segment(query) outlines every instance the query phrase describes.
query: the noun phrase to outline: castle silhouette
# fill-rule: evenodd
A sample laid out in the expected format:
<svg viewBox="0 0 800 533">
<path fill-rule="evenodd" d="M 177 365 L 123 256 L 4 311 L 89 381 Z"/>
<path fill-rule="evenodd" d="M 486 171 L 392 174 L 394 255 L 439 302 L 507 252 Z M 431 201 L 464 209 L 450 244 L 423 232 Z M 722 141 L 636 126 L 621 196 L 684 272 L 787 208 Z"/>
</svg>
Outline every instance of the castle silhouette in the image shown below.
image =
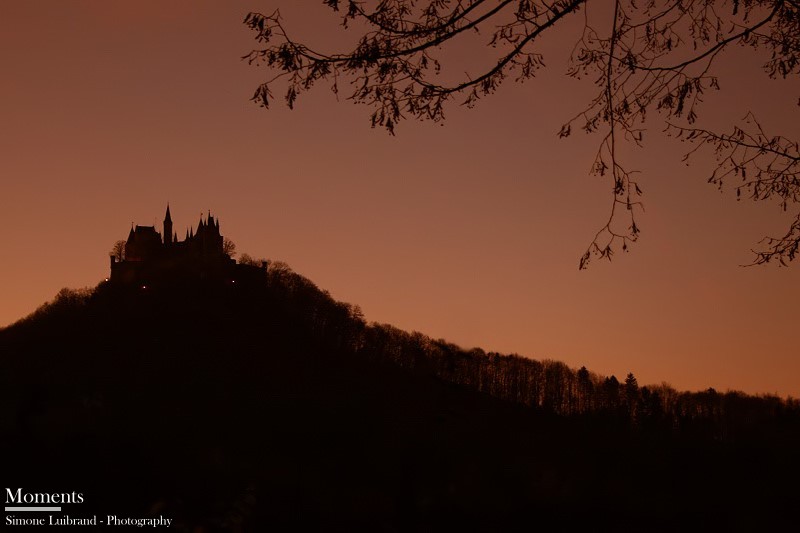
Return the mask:
<svg viewBox="0 0 800 533">
<path fill-rule="evenodd" d="M 223 237 L 220 232 L 220 222 L 210 214 L 204 219 L 202 214 L 196 231 L 187 229 L 184 241 L 179 241 L 173 225 L 168 203 L 161 235 L 154 226 L 132 226 L 125 244 L 123 258 L 118 257 L 111 253 L 109 282 L 125 284 L 139 284 L 143 286 L 202 280 L 233 283 L 244 278 L 250 279 L 267 268 L 267 261 L 262 261 L 261 267 L 237 263 L 225 250 Z"/>
</svg>

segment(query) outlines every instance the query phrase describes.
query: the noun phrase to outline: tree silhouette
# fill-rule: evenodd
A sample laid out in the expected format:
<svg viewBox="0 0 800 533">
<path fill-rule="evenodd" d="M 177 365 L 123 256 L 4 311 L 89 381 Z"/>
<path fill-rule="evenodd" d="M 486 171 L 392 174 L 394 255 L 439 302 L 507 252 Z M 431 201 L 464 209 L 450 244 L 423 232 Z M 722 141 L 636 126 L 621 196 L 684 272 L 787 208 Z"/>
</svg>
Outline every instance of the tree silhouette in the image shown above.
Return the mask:
<svg viewBox="0 0 800 533">
<path fill-rule="evenodd" d="M 603 392 L 606 409 L 613 411 L 619 408 L 619 388 L 620 386 L 616 376 L 612 375 L 610 378 L 606 378 L 603 382 Z"/>
<path fill-rule="evenodd" d="M 226 236 L 223 240 L 223 252 L 233 258 L 236 254 L 236 247 L 235 243 Z"/>
<path fill-rule="evenodd" d="M 586 367 L 582 366 L 577 372 L 578 392 L 579 399 L 578 408 L 578 412 L 588 412 L 591 408 L 591 400 L 593 395 L 594 389 L 590 374 Z"/>
<path fill-rule="evenodd" d="M 697 120 L 701 102 L 720 86 L 713 69 L 722 51 L 737 46 L 751 47 L 761 53 L 764 69 L 771 78 L 790 78 L 800 74 L 800 4 L 795 0 L 648 0 L 614 0 L 597 6 L 585 0 L 467 0 L 452 2 L 441 0 L 383 0 L 369 3 L 352 0 L 323 0 L 326 5 L 340 13 L 343 25 L 365 28 L 353 50 L 342 53 L 322 53 L 290 38 L 278 11 L 271 14 L 249 13 L 243 22 L 256 32 L 256 39 L 264 45 L 243 57 L 252 64 L 266 64 L 275 74 L 257 88 L 251 100 L 268 108 L 273 98 L 272 89 L 283 82 L 285 103 L 292 109 L 299 95 L 322 80 L 337 93 L 345 80 L 351 84 L 350 100 L 371 107 L 370 124 L 383 127 L 393 134 L 398 123 L 405 118 L 443 121 L 446 107 L 459 104 L 471 107 L 484 97 L 494 94 L 508 78 L 520 83 L 532 78 L 545 62 L 537 47 L 543 35 L 575 30 L 567 75 L 594 81 L 596 95 L 563 124 L 558 136 L 568 137 L 574 128 L 602 136 L 591 172 L 608 178 L 612 195 L 610 214 L 580 259 L 581 270 L 595 257 L 611 258 L 616 249 L 626 251 L 641 233 L 636 222 L 643 192 L 634 178 L 634 171 L 624 166 L 618 154 L 621 142 L 642 145 L 645 119 L 656 115 L 671 135 L 696 144 L 694 151 L 712 148 L 719 165 L 709 180 L 720 187 L 734 179 L 736 194 L 758 200 L 778 197 L 783 209 L 796 208 L 800 195 L 800 152 L 795 141 L 763 130 L 752 114 L 728 133 L 701 128 Z M 497 59 L 488 66 L 477 65 L 459 81 L 444 84 L 437 76 L 443 68 L 439 60 L 469 32 L 483 32 Z M 765 239 L 753 263 L 793 261 L 800 245 L 800 212 L 782 237 Z M 564 22 L 578 15 L 583 19 L 577 31 Z"/>
<path fill-rule="evenodd" d="M 638 382 L 633 373 L 628 373 L 624 384 L 626 405 L 628 410 L 628 415 L 632 421 L 637 419 L 639 399 L 640 398 Z"/>
<path fill-rule="evenodd" d="M 117 240 L 114 244 L 110 253 L 116 260 L 118 262 L 119 262 L 125 259 L 125 249 L 126 241 L 122 240 Z"/>
<path fill-rule="evenodd" d="M 91 513 L 128 506 L 132 514 L 148 508 L 194 531 L 259 531 L 259 524 L 275 524 L 278 530 L 374 529 L 507 531 L 534 520 L 543 530 L 596 531 L 599 524 L 613 524 L 614 531 L 684 530 L 687 524 L 726 530 L 783 531 L 796 524 L 795 492 L 785 491 L 800 475 L 800 401 L 718 391 L 679 392 L 665 384 L 638 388 L 631 372 L 623 383 L 552 360 L 539 361 L 459 346 L 387 325 L 366 324 L 358 307 L 338 301 L 281 262 L 274 261 L 246 287 L 208 279 L 141 289 L 105 282 L 92 289 L 64 290 L 27 318 L 0 330 L 0 433 L 11 460 L 3 469 L 7 479 L 47 478 L 67 487 L 78 474 Z M 622 407 L 634 397 L 640 405 L 636 420 Z M 731 514 L 732 505 L 745 511 Z"/>
</svg>

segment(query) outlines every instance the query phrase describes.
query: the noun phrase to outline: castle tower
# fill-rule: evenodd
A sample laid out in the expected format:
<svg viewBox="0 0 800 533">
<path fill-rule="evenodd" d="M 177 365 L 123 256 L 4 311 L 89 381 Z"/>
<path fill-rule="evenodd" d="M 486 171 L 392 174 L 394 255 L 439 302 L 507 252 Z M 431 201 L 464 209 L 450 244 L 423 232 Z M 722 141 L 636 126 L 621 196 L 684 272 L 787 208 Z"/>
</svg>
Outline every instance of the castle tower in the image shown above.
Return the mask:
<svg viewBox="0 0 800 533">
<path fill-rule="evenodd" d="M 164 244 L 167 246 L 173 243 L 173 236 L 172 221 L 169 207 L 169 203 L 167 206 L 165 218 L 163 224 L 164 229 L 163 234 Z"/>
</svg>

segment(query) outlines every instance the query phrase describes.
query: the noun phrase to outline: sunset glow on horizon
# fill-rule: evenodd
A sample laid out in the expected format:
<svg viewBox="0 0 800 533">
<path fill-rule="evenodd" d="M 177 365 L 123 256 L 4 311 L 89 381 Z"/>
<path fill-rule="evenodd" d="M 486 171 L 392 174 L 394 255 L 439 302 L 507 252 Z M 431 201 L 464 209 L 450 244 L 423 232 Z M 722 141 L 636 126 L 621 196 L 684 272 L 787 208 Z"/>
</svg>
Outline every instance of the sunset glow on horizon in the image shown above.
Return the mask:
<svg viewBox="0 0 800 533">
<path fill-rule="evenodd" d="M 493 97 L 484 99 L 472 110 L 453 105 L 443 123 L 402 122 L 395 137 L 369 126 L 369 110 L 321 86 L 299 98 L 294 111 L 286 109 L 279 94 L 268 112 L 248 100 L 267 72 L 239 59 L 257 44 L 242 21 L 248 11 L 272 12 L 278 4 L 287 25 L 300 37 L 336 44 L 351 41 L 322 1 L 148 2 L 0 2 L 0 106 L 2 117 L 0 170 L 3 254 L 0 263 L 0 328 L 28 315 L 64 287 L 95 286 L 109 275 L 108 255 L 114 242 L 127 237 L 131 224 L 161 226 L 168 201 L 179 240 L 209 209 L 240 254 L 284 262 L 337 299 L 360 306 L 367 319 L 470 347 L 557 361 L 620 378 L 633 371 L 641 385 L 666 382 L 681 390 L 715 389 L 800 396 L 797 302 L 800 298 L 800 265 L 741 267 L 753 259 L 750 250 L 764 237 L 784 234 L 794 215 L 772 202 L 736 201 L 731 187 L 721 192 L 706 182 L 715 164 L 709 151 L 682 162 L 690 146 L 664 134 L 654 119 L 643 148 L 621 147 L 627 164 L 640 171 L 645 210 L 639 218 L 643 236 L 631 249 L 578 271 L 578 260 L 608 216 L 609 181 L 588 175 L 600 140 L 597 135 L 556 136 L 561 124 L 590 99 L 595 86 L 566 77 L 566 56 L 574 35 L 544 42 L 545 70 L 524 85 L 508 80 Z M 800 138 L 799 82 L 770 80 L 758 71 L 759 59 L 749 50 L 737 49 L 719 59 L 721 92 L 710 95 L 699 120 L 733 127 L 751 108 L 769 132 Z M 457 69 L 467 59 L 453 54 Z"/>
</svg>

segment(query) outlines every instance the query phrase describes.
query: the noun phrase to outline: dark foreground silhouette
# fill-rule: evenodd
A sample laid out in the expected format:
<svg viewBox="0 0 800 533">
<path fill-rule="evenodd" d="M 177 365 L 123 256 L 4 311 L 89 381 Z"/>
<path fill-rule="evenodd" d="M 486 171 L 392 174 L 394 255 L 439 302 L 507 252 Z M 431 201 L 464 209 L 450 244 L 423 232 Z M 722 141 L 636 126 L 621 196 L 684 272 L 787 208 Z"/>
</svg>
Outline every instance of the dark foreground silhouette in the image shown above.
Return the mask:
<svg viewBox="0 0 800 533">
<path fill-rule="evenodd" d="M 86 501 L 73 514 L 169 516 L 178 531 L 513 531 L 595 531 L 780 530 L 794 525 L 800 468 L 800 410 L 794 401 L 732 393 L 679 393 L 667 387 L 640 387 L 631 374 L 623 383 L 559 364 L 469 350 L 386 326 L 364 324 L 356 307 L 339 303 L 288 269 L 272 265 L 262 278 L 224 284 L 195 282 L 148 289 L 104 283 L 91 292 L 63 291 L 55 301 L 0 333 L 0 425 L 4 486 L 35 492 L 81 491 Z"/>
</svg>

